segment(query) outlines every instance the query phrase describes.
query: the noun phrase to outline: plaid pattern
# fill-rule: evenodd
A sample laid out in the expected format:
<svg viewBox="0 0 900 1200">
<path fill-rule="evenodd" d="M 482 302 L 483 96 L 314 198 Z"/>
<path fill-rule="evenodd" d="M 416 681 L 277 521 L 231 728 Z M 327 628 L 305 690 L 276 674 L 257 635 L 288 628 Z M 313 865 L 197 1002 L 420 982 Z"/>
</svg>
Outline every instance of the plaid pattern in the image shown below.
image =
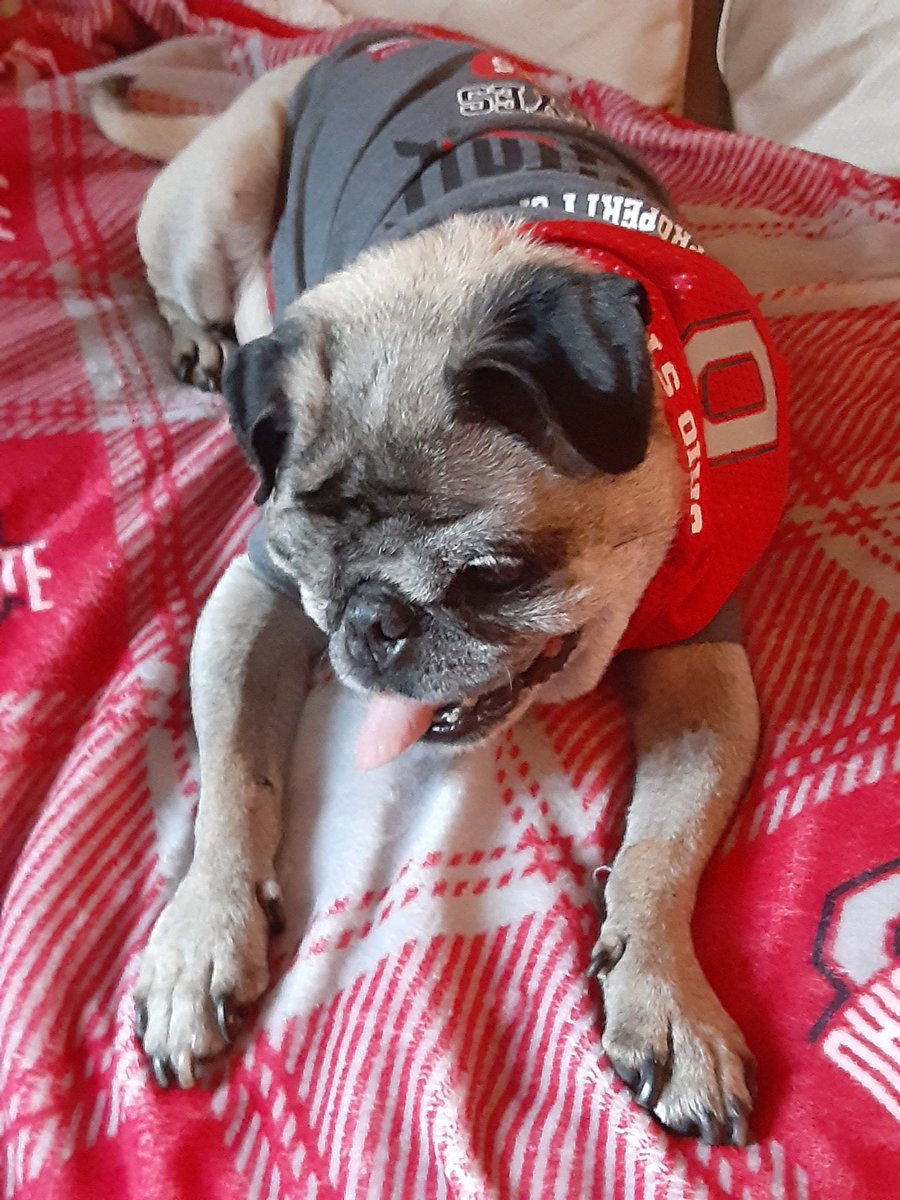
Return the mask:
<svg viewBox="0 0 900 1200">
<path fill-rule="evenodd" d="M 611 689 L 533 714 L 495 746 L 439 767 L 417 748 L 389 770 L 358 780 L 347 760 L 360 705 L 321 673 L 300 729 L 282 869 L 289 917 L 272 987 L 249 1034 L 202 1091 L 163 1094 L 152 1084 L 132 1038 L 131 993 L 139 952 L 163 900 L 163 876 L 183 854 L 198 782 L 184 683 L 189 642 L 199 607 L 252 524 L 251 479 L 229 435 L 219 399 L 175 384 L 167 372 L 165 335 L 143 280 L 133 238 L 134 215 L 155 169 L 105 142 L 85 114 L 83 80 L 65 74 L 35 84 L 3 106 L 0 152 L 0 542 L 0 895 L 0 1185 L 4 1195 L 39 1199 L 386 1197 L 861 1198 L 887 1195 L 900 1113 L 900 838 L 898 831 L 896 458 L 898 385 L 888 357 L 898 329 L 898 184 L 781 146 L 675 123 L 596 83 L 572 89 L 573 100 L 639 148 L 672 189 L 704 246 L 743 276 L 758 297 L 793 375 L 791 484 L 787 511 L 768 553 L 744 585 L 748 645 L 761 693 L 766 726 L 758 774 L 705 878 L 694 927 L 700 960 L 760 1062 L 757 1143 L 745 1150 L 707 1149 L 664 1133 L 632 1104 L 599 1052 L 599 998 L 581 978 L 595 930 L 589 870 L 613 854 L 632 769 L 623 710 Z M 224 57 L 241 74 L 335 43 L 338 33 L 277 30 L 242 6 L 168 0 L 78 4 L 57 3 L 41 21 L 88 62 L 182 32 L 221 32 Z"/>
</svg>

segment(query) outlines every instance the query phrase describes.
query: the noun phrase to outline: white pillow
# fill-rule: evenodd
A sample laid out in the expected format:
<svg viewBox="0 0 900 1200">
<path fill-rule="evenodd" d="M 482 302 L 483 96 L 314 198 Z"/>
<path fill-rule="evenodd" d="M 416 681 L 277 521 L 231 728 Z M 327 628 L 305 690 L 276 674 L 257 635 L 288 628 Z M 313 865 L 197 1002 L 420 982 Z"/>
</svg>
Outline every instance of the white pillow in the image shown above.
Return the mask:
<svg viewBox="0 0 900 1200">
<path fill-rule="evenodd" d="M 621 88 L 647 104 L 680 112 L 690 35 L 692 0 L 335 0 L 341 10 L 351 15 L 433 24 L 467 33 L 519 56 L 579 78 L 594 78 Z"/>
<path fill-rule="evenodd" d="M 900 175 L 900 2 L 896 0 L 726 0 L 719 32 L 718 52 L 720 68 L 730 95 L 735 129 L 845 160 L 882 174 Z"/>
</svg>

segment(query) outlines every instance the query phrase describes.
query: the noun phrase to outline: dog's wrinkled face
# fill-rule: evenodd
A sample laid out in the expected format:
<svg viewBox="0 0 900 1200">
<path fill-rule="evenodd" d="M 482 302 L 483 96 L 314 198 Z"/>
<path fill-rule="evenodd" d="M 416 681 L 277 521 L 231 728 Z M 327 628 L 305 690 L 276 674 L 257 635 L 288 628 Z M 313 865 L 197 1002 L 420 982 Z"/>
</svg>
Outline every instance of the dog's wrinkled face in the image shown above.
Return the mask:
<svg viewBox="0 0 900 1200">
<path fill-rule="evenodd" d="M 453 743 L 479 740 L 517 713 L 568 663 L 586 655 L 579 641 L 586 627 L 606 628 L 606 660 L 667 546 L 674 520 L 673 490 L 664 466 L 652 462 L 658 433 L 644 332 L 647 300 L 639 284 L 616 275 L 592 273 L 526 241 L 469 221 L 374 252 L 300 299 L 273 335 L 243 347 L 227 374 L 225 391 L 237 433 L 261 477 L 259 500 L 268 497 L 269 552 L 276 566 L 296 581 L 304 607 L 329 638 L 330 656 L 338 677 L 358 690 L 411 697 L 432 710 L 426 737 Z"/>
</svg>

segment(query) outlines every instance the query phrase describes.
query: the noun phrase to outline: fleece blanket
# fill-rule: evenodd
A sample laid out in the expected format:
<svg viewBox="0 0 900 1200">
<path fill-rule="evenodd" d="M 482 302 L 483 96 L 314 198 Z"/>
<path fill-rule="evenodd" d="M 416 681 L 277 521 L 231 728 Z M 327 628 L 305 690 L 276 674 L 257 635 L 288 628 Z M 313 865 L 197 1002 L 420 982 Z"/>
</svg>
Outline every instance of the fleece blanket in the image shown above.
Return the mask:
<svg viewBox="0 0 900 1200">
<path fill-rule="evenodd" d="M 143 279 L 133 234 L 136 210 L 156 168 L 104 142 L 86 114 L 86 68 L 183 33 L 205 37 L 150 50 L 194 83 L 216 71 L 229 86 L 289 56 L 333 46 L 344 32 L 291 29 L 232 2 L 75 2 L 21 7 L 2 37 L 6 78 L 32 82 L 4 100 L 0 117 L 0 851 L 0 1190 L 23 1200 L 273 1200 L 357 1198 L 839 1198 L 888 1197 L 900 1176 L 900 841 L 897 719 L 897 497 L 900 192 L 897 182 L 781 146 L 675 122 L 597 83 L 562 81 L 574 102 L 638 148 L 669 185 L 702 244 L 743 276 L 759 299 L 793 374 L 791 483 L 788 508 L 767 554 L 742 587 L 749 647 L 766 723 L 757 775 L 706 874 L 693 927 L 700 960 L 759 1061 L 760 1098 L 748 1149 L 707 1148 L 666 1133 L 631 1102 L 600 1051 L 601 997 L 583 977 L 596 927 L 590 871 L 613 856 L 632 770 L 624 713 L 611 686 L 564 706 L 539 708 L 497 744 L 447 763 L 418 747 L 389 768 L 357 777 L 350 754 L 360 706 L 320 670 L 298 735 L 281 871 L 290 923 L 273 950 L 274 984 L 232 1056 L 191 1093 L 158 1090 L 133 1040 L 131 995 L 139 952 L 187 851 L 198 780 L 185 683 L 190 634 L 202 602 L 252 525 L 252 481 L 229 434 L 220 399 L 177 384 L 167 370 L 165 333 Z"/>
</svg>

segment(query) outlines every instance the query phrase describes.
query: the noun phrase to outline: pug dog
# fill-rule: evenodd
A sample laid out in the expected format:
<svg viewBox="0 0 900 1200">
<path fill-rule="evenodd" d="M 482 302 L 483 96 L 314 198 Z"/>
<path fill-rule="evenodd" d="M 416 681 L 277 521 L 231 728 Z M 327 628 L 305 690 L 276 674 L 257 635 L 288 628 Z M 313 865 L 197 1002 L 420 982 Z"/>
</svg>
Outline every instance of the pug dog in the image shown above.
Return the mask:
<svg viewBox="0 0 900 1200">
<path fill-rule="evenodd" d="M 257 473 L 263 515 L 246 552 L 231 563 L 202 612 L 191 654 L 191 686 L 202 779 L 192 864 L 152 930 L 136 989 L 136 1030 L 159 1084 L 192 1085 L 197 1063 L 223 1051 L 238 1013 L 267 987 L 267 937 L 282 924 L 275 864 L 288 759 L 314 656 L 325 647 L 339 680 L 369 698 L 355 757 L 361 769 L 379 768 L 422 740 L 438 753 L 460 752 L 496 736 L 536 701 L 560 701 L 593 690 L 618 653 L 628 680 L 637 768 L 624 838 L 605 880 L 604 913 L 587 973 L 601 981 L 606 1021 L 601 1045 L 617 1074 L 664 1126 L 715 1143 L 745 1144 L 753 1099 L 752 1060 L 742 1035 L 709 986 L 691 944 L 691 917 L 700 876 L 752 772 L 760 724 L 754 683 L 728 599 L 771 535 L 784 499 L 784 372 L 753 301 L 732 274 L 703 255 L 662 185 L 630 149 L 603 133 L 509 56 L 458 38 L 397 29 L 352 37 L 325 59 L 296 59 L 258 79 L 218 118 L 162 117 L 128 107 L 129 79 L 110 79 L 93 94 L 93 116 L 112 141 L 168 163 L 147 194 L 136 233 L 149 280 L 172 334 L 172 364 L 179 379 L 223 392 L 236 436 Z M 274 317 L 266 291 L 271 263 Z"/>
</svg>

